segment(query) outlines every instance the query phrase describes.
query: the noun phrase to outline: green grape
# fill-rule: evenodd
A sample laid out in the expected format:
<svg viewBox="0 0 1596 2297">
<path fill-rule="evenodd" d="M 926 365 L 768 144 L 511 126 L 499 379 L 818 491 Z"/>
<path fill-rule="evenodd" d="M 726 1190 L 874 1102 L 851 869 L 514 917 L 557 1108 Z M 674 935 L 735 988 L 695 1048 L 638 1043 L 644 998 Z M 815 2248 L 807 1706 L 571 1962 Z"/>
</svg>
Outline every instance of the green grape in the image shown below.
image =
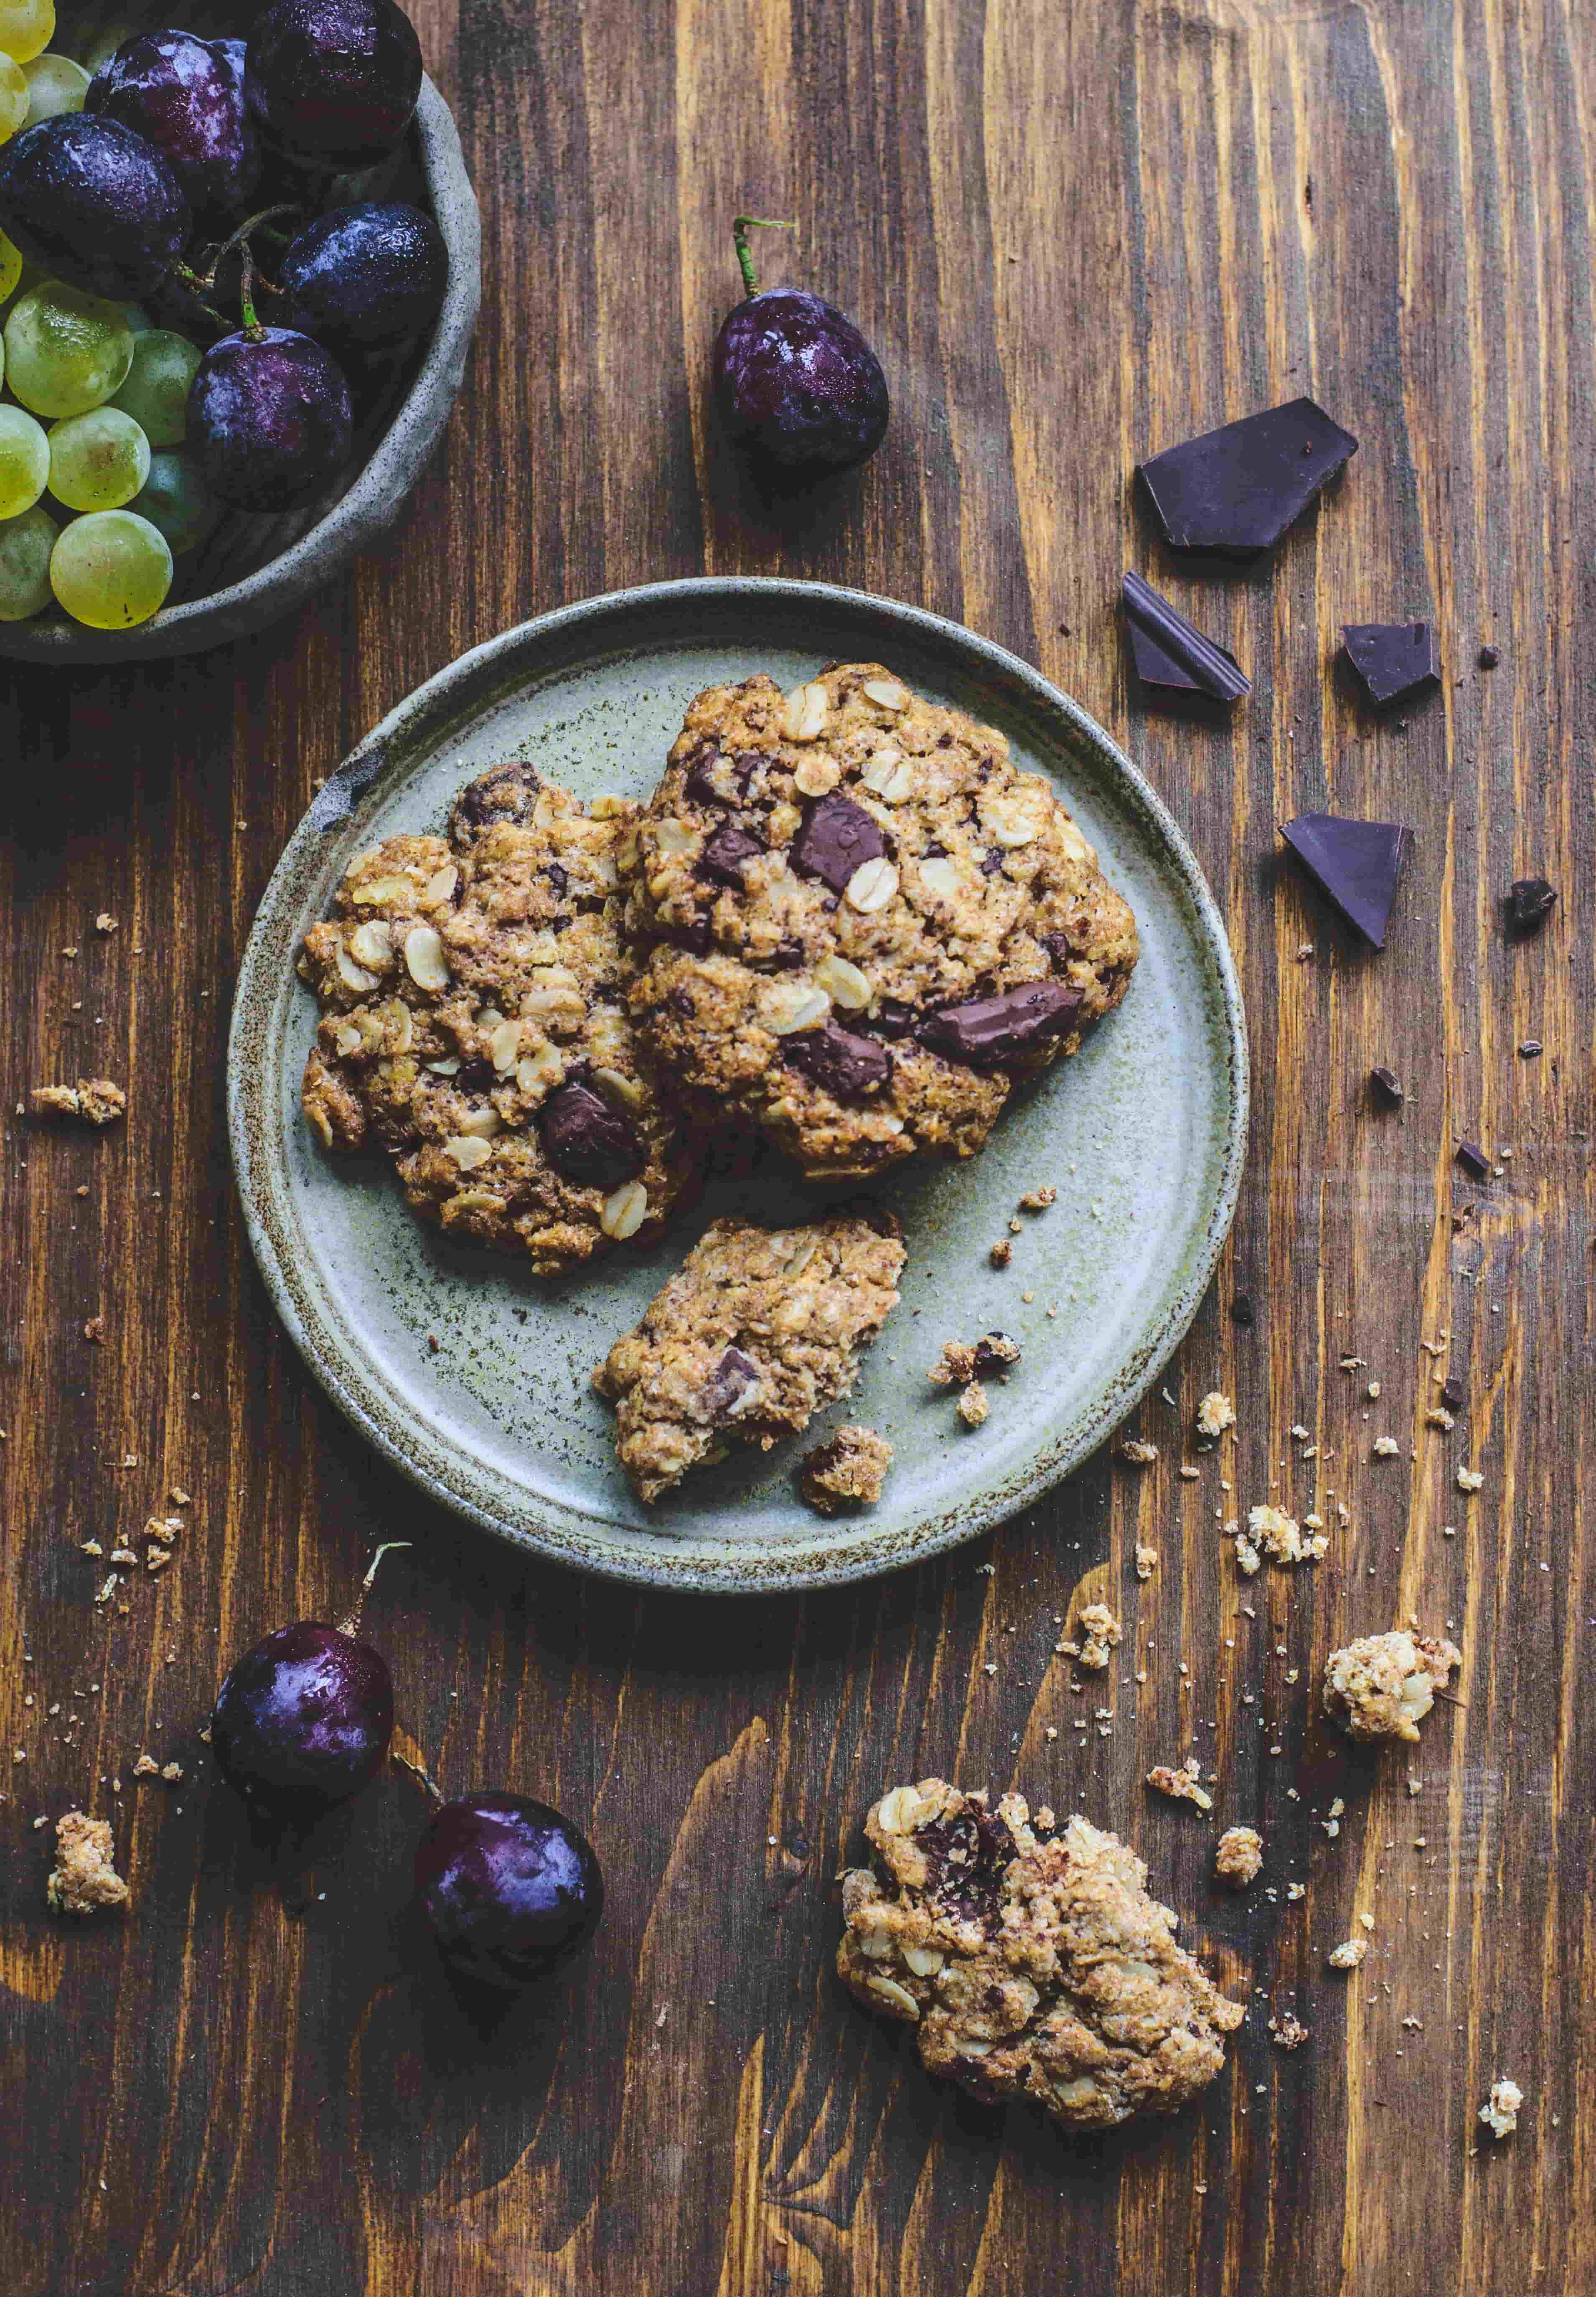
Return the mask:
<svg viewBox="0 0 1596 2297">
<path fill-rule="evenodd" d="M 16 517 L 0 523 L 0 622 L 27 619 L 48 604 L 51 596 L 50 561 L 58 533 L 56 523 L 43 508 L 37 506 Z"/>
<path fill-rule="evenodd" d="M 196 458 L 180 449 L 152 453 L 146 484 L 128 507 L 147 520 L 161 532 L 175 556 L 199 547 L 213 530 L 221 513 Z"/>
<path fill-rule="evenodd" d="M 82 111 L 90 75 L 70 58 L 53 53 L 45 53 L 23 67 L 30 100 L 25 125 L 31 127 L 44 119 Z"/>
<path fill-rule="evenodd" d="M 4 234 L 0 231 L 0 303 L 5 302 L 12 293 L 22 276 L 23 261 L 20 252 Z"/>
<path fill-rule="evenodd" d="M 95 629 L 121 630 L 146 621 L 159 610 L 171 585 L 172 554 L 163 536 L 150 522 L 122 508 L 95 513 L 74 520 L 61 532 L 50 559 L 50 583 L 58 602 L 72 618 Z"/>
<path fill-rule="evenodd" d="M 48 45 L 55 28 L 56 16 L 53 0 L 0 0 L 0 48 L 21 64 L 39 55 Z"/>
<path fill-rule="evenodd" d="M 131 366 L 134 337 L 119 306 L 56 281 L 47 281 L 18 299 L 4 323 L 5 376 L 12 394 L 36 415 L 56 417 L 82 414 L 103 403 L 120 387 Z"/>
<path fill-rule="evenodd" d="M 40 424 L 19 408 L 0 404 L 0 520 L 14 520 L 37 502 L 49 478 L 51 459 L 50 442 Z"/>
<path fill-rule="evenodd" d="M 156 328 L 136 335 L 130 373 L 110 403 L 130 416 L 142 426 L 153 447 L 169 447 L 181 443 L 185 435 L 187 397 L 202 355 L 199 348 L 177 333 Z"/>
<path fill-rule="evenodd" d="M 150 444 L 144 432 L 132 417 L 113 408 L 106 407 L 54 424 L 49 434 L 51 493 L 68 508 L 81 512 L 112 510 L 130 502 L 146 482 L 151 457 Z"/>
<path fill-rule="evenodd" d="M 29 106 L 28 83 L 21 67 L 8 53 L 0 51 L 0 145 L 4 144 L 22 128 L 27 119 Z"/>
</svg>

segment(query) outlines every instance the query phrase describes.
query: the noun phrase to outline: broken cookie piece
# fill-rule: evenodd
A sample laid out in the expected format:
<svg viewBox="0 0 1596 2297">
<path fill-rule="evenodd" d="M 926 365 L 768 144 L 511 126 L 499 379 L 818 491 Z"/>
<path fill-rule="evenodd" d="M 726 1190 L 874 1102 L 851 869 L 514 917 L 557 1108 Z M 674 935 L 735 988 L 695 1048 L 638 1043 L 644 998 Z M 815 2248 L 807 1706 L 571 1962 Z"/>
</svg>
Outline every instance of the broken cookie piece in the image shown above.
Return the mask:
<svg viewBox="0 0 1596 2297">
<path fill-rule="evenodd" d="M 1329 1968 L 1343 1972 L 1351 1972 L 1362 1966 L 1369 1952 L 1368 1941 L 1364 1939 L 1349 1939 L 1332 1948 L 1327 1958 Z"/>
<path fill-rule="evenodd" d="M 1206 1439 L 1213 1440 L 1236 1425 L 1236 1415 L 1233 1404 L 1228 1395 L 1218 1390 L 1213 1390 L 1205 1395 L 1198 1404 L 1196 1415 L 1197 1434 Z"/>
<path fill-rule="evenodd" d="M 770 1447 L 779 1437 L 801 1431 L 816 1412 L 850 1392 L 858 1375 L 858 1349 L 875 1338 L 900 1296 L 895 1287 L 905 1256 L 898 1223 L 889 1214 L 839 1215 L 791 1230 L 769 1231 L 732 1217 L 714 1221 L 632 1331 L 617 1340 L 591 1378 L 596 1390 L 616 1405 L 618 1455 L 641 1499 L 652 1504 L 699 1463 L 724 1457 L 733 1441 Z"/>
<path fill-rule="evenodd" d="M 1445 1685 L 1451 1670 L 1460 1665 L 1461 1654 L 1451 1642 L 1412 1633 L 1404 1628 L 1362 1638 L 1330 1653 L 1326 1665 L 1322 1707 L 1354 1740 L 1372 1741 L 1393 1737 L 1417 1742 L 1420 1720 L 1431 1710 L 1436 1692 Z"/>
<path fill-rule="evenodd" d="M 127 1104 L 124 1090 L 109 1078 L 78 1079 L 75 1084 L 55 1083 L 34 1087 L 30 1095 L 37 1112 L 78 1119 L 102 1128 L 124 1116 Z"/>
<path fill-rule="evenodd" d="M 1518 2115 L 1524 2103 L 1523 2092 L 1511 2079 L 1499 2077 L 1493 2082 L 1486 2102 L 1479 2108 L 1478 2118 L 1490 2130 L 1493 2137 L 1501 2138 L 1514 2132 L 1518 2125 Z"/>
<path fill-rule="evenodd" d="M 870 1428 L 845 1423 L 825 1443 L 809 1453 L 802 1462 L 801 1490 L 804 1501 L 819 1513 L 828 1517 L 844 1509 L 874 1505 L 879 1501 L 893 1455 L 892 1444 Z"/>
<path fill-rule="evenodd" d="M 1105 1603 L 1094 1602 L 1083 1606 L 1077 1621 L 1079 1641 L 1060 1642 L 1056 1649 L 1074 1659 L 1081 1667 L 1096 1672 L 1107 1667 L 1112 1651 L 1123 1640 L 1122 1624 Z"/>
<path fill-rule="evenodd" d="M 1254 1828 L 1239 1824 L 1227 1829 L 1220 1838 L 1215 1848 L 1215 1873 L 1218 1879 L 1235 1889 L 1245 1889 L 1256 1877 L 1262 1866 L 1263 1841 L 1260 1833 Z"/>
<path fill-rule="evenodd" d="M 1277 1565 L 1293 1566 L 1321 1558 L 1328 1548 L 1328 1535 L 1321 1529 L 1310 1528 L 1306 1535 L 1297 1521 L 1278 1507 L 1267 1503 L 1253 1507 L 1248 1513 L 1248 1543 L 1255 1552 L 1260 1546 Z M 1240 1560 L 1242 1540 L 1238 1537 L 1238 1554 Z"/>
<path fill-rule="evenodd" d="M 90 1818 L 77 1809 L 68 1811 L 56 1824 L 56 1864 L 46 1881 L 46 1899 L 51 1911 L 81 1916 L 103 1908 L 125 1906 L 130 1899 L 129 1885 L 114 1870 L 112 1833 L 108 1821 Z"/>
<path fill-rule="evenodd" d="M 1171 1799 L 1188 1800 L 1205 1811 L 1213 1808 L 1213 1799 L 1200 1784 L 1200 1764 L 1195 1755 L 1181 1767 L 1176 1768 L 1164 1765 L 1156 1766 L 1146 1774 L 1146 1783 Z"/>
<path fill-rule="evenodd" d="M 842 1980 L 866 2007 L 911 2024 L 923 2065 L 988 2102 L 1023 2096 L 1069 2128 L 1098 2128 L 1179 2109 L 1219 2074 L 1225 2037 L 1242 2021 L 1243 2007 L 1221 1995 L 1195 1960 L 1174 1942 L 1175 1915 L 1148 1895 L 1146 1865 L 1114 1836 L 1074 1815 L 1063 1824 L 1010 1793 L 991 1812 L 985 1793 L 967 1794 L 936 1777 L 884 1794 L 865 1820 L 874 1863 L 843 1876 L 844 1931 L 836 1962 Z"/>
<path fill-rule="evenodd" d="M 1001 1374 L 1022 1360 L 1019 1346 L 1005 1333 L 995 1330 L 982 1336 L 976 1342 L 968 1344 L 955 1340 L 944 1341 L 939 1358 L 927 1375 L 932 1384 L 940 1387 L 953 1385 L 967 1387 L 973 1381 Z"/>
</svg>

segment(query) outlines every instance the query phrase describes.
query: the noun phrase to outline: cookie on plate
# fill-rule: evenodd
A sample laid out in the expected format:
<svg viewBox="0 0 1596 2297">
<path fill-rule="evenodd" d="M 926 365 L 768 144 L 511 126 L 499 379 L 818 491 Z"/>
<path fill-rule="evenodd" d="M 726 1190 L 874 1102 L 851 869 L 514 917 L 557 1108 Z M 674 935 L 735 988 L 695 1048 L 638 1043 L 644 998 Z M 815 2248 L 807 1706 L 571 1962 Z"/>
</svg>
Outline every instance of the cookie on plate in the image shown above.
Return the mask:
<svg viewBox="0 0 1596 2297">
<path fill-rule="evenodd" d="M 411 1207 L 450 1233 L 502 1251 L 524 1252 L 540 1275 L 569 1271 L 616 1242 L 653 1243 L 688 1182 L 690 1165 L 626 1000 L 633 969 L 621 936 L 621 851 L 632 836 L 637 806 L 612 797 L 587 808 L 522 762 L 495 767 L 460 794 L 448 836 L 398 836 L 353 861 L 336 893 L 333 918 L 309 932 L 298 968 L 324 1010 L 301 1088 L 305 1116 L 329 1150 L 381 1148 L 393 1159 Z"/>
<path fill-rule="evenodd" d="M 958 2081 L 983 2100 L 1024 2097 L 1068 2127 L 1094 2128 L 1178 2110 L 1220 2072 L 1224 2037 L 1241 2022 L 1245 2007 L 1222 1996 L 1194 1958 L 1174 1942 L 1176 1916 L 1148 1894 L 1146 1865 L 1115 1836 L 1074 1815 L 1063 1824 L 1010 1793 L 991 1812 L 985 1793 L 965 1793 L 934 1776 L 884 1793 L 866 1817 L 875 1863 L 843 1876 L 844 1929 L 836 1964 L 843 1980 L 866 2007 L 910 2023 L 926 2069 Z"/>
<path fill-rule="evenodd" d="M 734 1117 L 769 1137 L 815 1178 L 860 1178 L 921 1150 L 963 1157 L 980 1149 L 1018 1079 L 1078 1049 L 1084 1031 L 1123 997 L 1139 951 L 1135 921 L 1045 778 L 1016 768 L 1002 734 L 916 695 L 880 664 L 836 665 L 786 697 L 767 675 L 703 692 L 690 706 L 661 785 L 639 825 L 627 920 L 642 959 L 631 1001 L 692 1116 L 707 1126 Z"/>
<path fill-rule="evenodd" d="M 632 1331 L 617 1340 L 592 1376 L 594 1387 L 616 1405 L 618 1457 L 643 1501 L 653 1503 L 695 1465 L 724 1457 L 732 1442 L 754 1443 L 768 1450 L 778 1437 L 800 1431 L 817 1411 L 851 1391 L 858 1373 L 858 1350 L 875 1338 L 900 1297 L 895 1287 L 905 1256 L 898 1224 L 890 1214 L 835 1214 L 807 1225 L 773 1231 L 732 1217 L 714 1221 Z"/>
</svg>

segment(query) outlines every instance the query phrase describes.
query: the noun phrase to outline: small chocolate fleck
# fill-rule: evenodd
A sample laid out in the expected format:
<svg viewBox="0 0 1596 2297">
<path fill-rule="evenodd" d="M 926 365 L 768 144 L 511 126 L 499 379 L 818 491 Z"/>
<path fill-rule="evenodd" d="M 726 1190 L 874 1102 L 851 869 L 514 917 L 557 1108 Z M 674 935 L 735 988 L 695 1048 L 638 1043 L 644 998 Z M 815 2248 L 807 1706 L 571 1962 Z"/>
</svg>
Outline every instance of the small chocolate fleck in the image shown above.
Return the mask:
<svg viewBox="0 0 1596 2297">
<path fill-rule="evenodd" d="M 729 803 L 716 786 L 711 777 L 712 769 L 720 762 L 721 753 L 712 746 L 700 751 L 685 781 L 684 794 L 690 802 L 707 806 L 724 808 Z"/>
<path fill-rule="evenodd" d="M 646 1149 L 631 1124 L 588 1085 L 573 1080 L 556 1088 L 545 1100 L 538 1116 L 545 1154 L 555 1170 L 572 1181 L 609 1188 L 634 1176 L 646 1164 Z"/>
<path fill-rule="evenodd" d="M 1242 1329 L 1253 1329 L 1256 1321 L 1255 1304 L 1250 1295 L 1240 1291 L 1234 1296 L 1231 1309 L 1232 1321 Z"/>
<path fill-rule="evenodd" d="M 783 941 L 769 956 L 769 962 L 774 970 L 787 971 L 797 969 L 804 964 L 804 953 L 802 944 L 794 941 Z"/>
<path fill-rule="evenodd" d="M 685 988 L 679 986 L 670 992 L 665 1001 L 671 1009 L 685 1017 L 694 1017 L 696 1014 L 695 1001 Z"/>
<path fill-rule="evenodd" d="M 568 874 L 563 866 L 555 861 L 545 865 L 544 872 L 557 895 L 564 896 L 568 890 L 569 882 Z"/>
<path fill-rule="evenodd" d="M 1455 1152 L 1456 1162 L 1477 1181 L 1483 1181 L 1490 1176 L 1491 1165 L 1489 1159 L 1478 1144 L 1469 1140 L 1465 1140 L 1460 1143 Z"/>
<path fill-rule="evenodd" d="M 840 1102 L 857 1102 L 880 1091 L 889 1083 L 893 1069 L 890 1054 L 874 1039 L 845 1031 L 834 1022 L 828 1022 L 822 1027 L 792 1033 L 781 1041 L 786 1061 Z"/>
<path fill-rule="evenodd" d="M 739 892 L 745 889 L 741 866 L 764 851 L 761 842 L 728 820 L 720 825 L 706 843 L 697 865 L 698 874 Z"/>
<path fill-rule="evenodd" d="M 856 870 L 866 861 L 881 856 L 886 852 L 882 832 L 871 816 L 851 800 L 835 793 L 813 803 L 788 850 L 792 867 L 802 874 L 817 877 L 838 894 L 844 891 Z"/>
<path fill-rule="evenodd" d="M 1370 1083 L 1376 1099 L 1383 1105 L 1392 1107 L 1400 1106 L 1405 1099 L 1403 1089 L 1394 1073 L 1387 1066 L 1377 1066 L 1370 1071 Z"/>
<path fill-rule="evenodd" d="M 706 1416 L 718 1425 L 739 1417 L 756 1402 L 763 1381 L 759 1365 L 742 1349 L 733 1346 L 727 1348 L 701 1394 L 700 1404 Z"/>
<path fill-rule="evenodd" d="M 1493 671 L 1499 664 L 1501 658 L 1499 650 L 1493 646 L 1486 644 L 1481 646 L 1478 655 L 1478 666 L 1485 671 Z"/>
<path fill-rule="evenodd" d="M 1004 867 L 1005 856 L 1002 849 L 995 847 L 988 851 L 980 866 L 980 874 L 985 877 L 992 877 L 1001 872 Z"/>
<path fill-rule="evenodd" d="M 696 956 L 707 954 L 713 934 L 708 916 L 694 919 L 690 924 L 668 926 L 663 930 L 663 938 L 672 945 Z"/>
<path fill-rule="evenodd" d="M 1444 1408 L 1454 1412 L 1461 1409 L 1466 1400 L 1465 1381 L 1456 1373 L 1449 1375 L 1444 1383 L 1441 1391 L 1441 1403 Z"/>
<path fill-rule="evenodd" d="M 1001 1331 L 995 1330 L 981 1337 L 975 1345 L 973 1368 L 975 1376 L 979 1379 L 1003 1373 L 1021 1361 L 1021 1353 L 1016 1343 Z"/>
<path fill-rule="evenodd" d="M 1518 1049 L 1519 1057 L 1524 1059 L 1531 1059 L 1540 1057 L 1543 1051 L 1543 1046 L 1541 1041 L 1530 1039 L 1521 1043 Z"/>
<path fill-rule="evenodd" d="M 1544 925 L 1558 898 L 1556 890 L 1544 877 L 1516 880 L 1510 888 L 1506 904 L 1509 932 L 1515 937 L 1526 937 L 1538 932 Z"/>
<path fill-rule="evenodd" d="M 977 1068 L 1035 1050 L 1067 1029 L 1083 1000 L 1081 991 L 1052 981 L 1027 982 L 989 997 L 950 1007 L 927 1017 L 917 1032 L 923 1043 L 947 1057 Z"/>
</svg>

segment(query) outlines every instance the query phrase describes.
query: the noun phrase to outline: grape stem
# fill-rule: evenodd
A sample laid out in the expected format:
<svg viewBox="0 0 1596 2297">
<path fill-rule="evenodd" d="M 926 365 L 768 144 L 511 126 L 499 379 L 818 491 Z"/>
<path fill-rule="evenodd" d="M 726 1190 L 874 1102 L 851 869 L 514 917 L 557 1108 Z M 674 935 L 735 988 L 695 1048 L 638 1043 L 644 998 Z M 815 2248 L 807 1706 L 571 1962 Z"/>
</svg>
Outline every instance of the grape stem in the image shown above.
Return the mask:
<svg viewBox="0 0 1596 2297">
<path fill-rule="evenodd" d="M 199 308 L 224 333 L 232 333 L 231 323 L 205 299 L 211 283 L 180 260 L 173 264 L 173 273 L 189 291 Z"/>
<path fill-rule="evenodd" d="M 446 1799 L 425 1769 L 396 1750 L 391 1750 L 391 1759 L 410 1774 L 422 1787 L 434 1807 L 440 1807 Z"/>
<path fill-rule="evenodd" d="M 388 1552 L 408 1548 L 412 1544 L 408 1542 L 391 1542 L 380 1545 L 374 1555 L 349 1614 L 338 1623 L 338 1633 L 351 1636 L 358 1634 L 364 1601 L 373 1585 L 383 1557 Z"/>
<path fill-rule="evenodd" d="M 249 243 L 245 241 L 241 249 L 240 309 L 244 331 L 252 338 L 258 340 L 262 333 L 253 301 L 253 289 L 255 276 L 252 256 Z"/>
<path fill-rule="evenodd" d="M 745 215 L 733 218 L 734 243 L 747 297 L 752 298 L 757 293 L 757 278 L 747 235 L 751 227 L 797 229 L 796 221 L 764 218 Z"/>
<path fill-rule="evenodd" d="M 218 268 L 226 257 L 236 248 L 243 247 L 247 256 L 249 238 L 255 230 L 279 217 L 301 213 L 300 207 L 292 202 L 279 202 L 259 211 L 243 222 L 216 249 L 202 281 L 208 292 L 214 287 Z"/>
</svg>

